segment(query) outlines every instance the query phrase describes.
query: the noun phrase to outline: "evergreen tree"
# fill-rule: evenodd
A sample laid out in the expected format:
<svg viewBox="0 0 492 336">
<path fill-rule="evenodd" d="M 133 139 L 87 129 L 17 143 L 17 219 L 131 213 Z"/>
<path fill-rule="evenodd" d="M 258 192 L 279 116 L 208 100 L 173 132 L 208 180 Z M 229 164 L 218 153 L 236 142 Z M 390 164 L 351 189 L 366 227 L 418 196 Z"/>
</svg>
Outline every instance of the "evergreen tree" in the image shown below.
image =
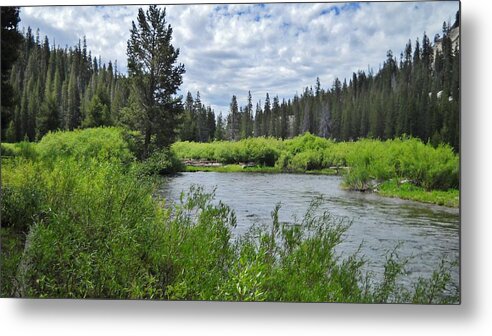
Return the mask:
<svg viewBox="0 0 492 336">
<path fill-rule="evenodd" d="M 80 126 L 81 119 L 80 108 L 80 93 L 77 84 L 76 64 L 73 60 L 70 70 L 70 74 L 67 86 L 67 106 L 65 118 L 65 129 L 72 130 Z"/>
<path fill-rule="evenodd" d="M 326 100 L 322 101 L 322 107 L 321 112 L 320 125 L 319 134 L 321 137 L 328 138 L 331 136 L 331 118 L 329 106 L 328 102 Z"/>
<path fill-rule="evenodd" d="M 12 88 L 9 82 L 10 75 L 10 71 L 19 54 L 19 49 L 22 42 L 22 36 L 18 31 L 18 24 L 20 20 L 18 7 L 10 7 L 2 6 L 1 9 L 1 95 L 1 105 L 2 109 L 1 118 L 1 131 L 2 137 L 7 126 L 13 119 L 13 110 L 14 100 L 12 99 L 14 96 Z M 10 135 L 13 135 L 15 126 L 12 124 Z"/>
<path fill-rule="evenodd" d="M 280 128 L 279 123 L 281 112 L 280 114 L 280 109 L 279 100 L 278 96 L 274 96 L 271 112 L 271 118 L 270 118 L 268 131 L 269 135 L 274 137 L 278 137 L 279 133 L 278 129 Z"/>
<path fill-rule="evenodd" d="M 194 114 L 194 100 L 191 93 L 188 90 L 186 97 L 184 105 L 184 112 L 181 130 L 180 133 L 180 139 L 183 141 L 198 141 L 196 134 L 198 133 L 196 125 L 196 118 Z"/>
<path fill-rule="evenodd" d="M 87 109 L 87 114 L 83 122 L 83 127 L 91 127 L 108 126 L 112 124 L 111 120 L 110 111 L 108 105 L 104 104 L 102 100 L 98 94 L 93 96 Z"/>
<path fill-rule="evenodd" d="M 228 131 L 228 136 L 229 140 L 234 141 L 239 140 L 240 136 L 239 127 L 239 121 L 240 123 L 239 115 L 237 99 L 235 95 L 233 95 L 231 101 L 228 119 L 228 123 L 227 127 Z"/>
<path fill-rule="evenodd" d="M 261 131 L 263 136 L 270 136 L 269 128 L 271 116 L 271 108 L 269 95 L 267 92 L 265 102 L 262 115 Z"/>
<path fill-rule="evenodd" d="M 214 139 L 216 131 L 215 117 L 215 113 L 214 112 L 209 105 L 207 108 L 207 126 L 208 132 L 207 141 L 210 141 Z"/>
<path fill-rule="evenodd" d="M 287 138 L 289 134 L 288 125 L 288 116 L 287 112 L 288 106 L 284 99 L 281 106 L 280 128 L 279 133 L 280 138 L 283 140 Z"/>
<path fill-rule="evenodd" d="M 262 110 L 259 101 L 256 106 L 256 108 L 254 120 L 254 135 L 255 137 L 259 137 L 264 135 L 262 128 L 263 122 Z"/>
<path fill-rule="evenodd" d="M 128 73 L 133 85 L 132 89 L 137 92 L 140 104 L 139 127 L 144 137 L 144 157 L 149 156 L 149 147 L 151 143 L 152 136 L 155 135 L 155 144 L 159 147 L 168 147 L 174 141 L 182 112 L 181 98 L 174 96 L 182 82 L 182 76 L 185 71 L 184 65 L 176 63 L 179 53 L 179 49 L 175 49 L 171 43 L 172 35 L 172 27 L 166 23 L 166 10 L 159 8 L 155 5 L 151 5 L 148 10 L 144 13 L 143 9 L 139 9 L 137 20 L 138 26 L 132 21 L 131 37 L 128 42 L 127 54 L 128 58 Z"/>
<path fill-rule="evenodd" d="M 222 114 L 221 112 L 218 116 L 217 121 L 215 132 L 215 136 L 214 134 L 215 140 L 219 141 L 224 140 L 224 123 Z"/>
</svg>

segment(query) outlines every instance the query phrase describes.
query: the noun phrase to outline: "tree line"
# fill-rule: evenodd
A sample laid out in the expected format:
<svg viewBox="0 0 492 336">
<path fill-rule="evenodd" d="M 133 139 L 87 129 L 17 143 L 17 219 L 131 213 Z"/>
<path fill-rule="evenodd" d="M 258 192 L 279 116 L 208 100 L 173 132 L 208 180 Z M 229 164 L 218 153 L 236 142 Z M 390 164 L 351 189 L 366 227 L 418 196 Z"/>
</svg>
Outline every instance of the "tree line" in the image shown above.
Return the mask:
<svg viewBox="0 0 492 336">
<path fill-rule="evenodd" d="M 451 30 L 459 26 L 459 12 L 453 25 L 443 24 L 442 36 L 434 36 L 434 45 L 438 42 L 442 48 L 435 48 L 425 32 L 422 39 L 407 43 L 398 60 L 390 50 L 377 73 L 360 71 L 344 82 L 336 78 L 331 88 L 323 88 L 318 78 L 314 87 L 306 87 L 301 94 L 287 100 L 266 94 L 264 101 L 253 102 L 249 91 L 246 106 L 239 106 L 237 97 L 233 94 L 227 116 L 217 115 L 211 107 L 203 104 L 198 91 L 194 98 L 189 91 L 183 101 L 176 93 L 182 82 L 184 66 L 176 63 L 180 51 L 171 45 L 172 29 L 165 20 L 165 11 L 152 6 L 147 13 L 140 9 L 128 43 L 128 76 L 118 72 L 117 62 L 105 64 L 88 50 L 85 36 L 76 46 L 61 48 L 28 28 L 17 44 L 18 57 L 4 82 L 8 83 L 10 104 L 2 108 L 2 138 L 11 142 L 24 140 L 35 141 L 50 131 L 110 125 L 123 125 L 143 132 L 147 149 L 151 141 L 160 146 L 168 146 L 174 139 L 202 142 L 217 140 L 238 140 L 250 137 L 268 136 L 284 139 L 308 132 L 324 137 L 342 141 L 366 138 L 390 139 L 404 135 L 414 136 L 437 145 L 442 142 L 449 143 L 459 152 L 459 109 L 460 103 L 459 78 L 460 52 L 458 45 L 454 47 L 450 35 Z M 156 54 L 146 42 L 151 38 L 160 39 L 161 50 Z M 167 68 L 157 73 L 155 62 L 167 62 Z M 157 55 L 154 63 L 146 64 L 145 49 L 149 55 Z M 153 20 L 158 24 L 148 24 Z"/>
<path fill-rule="evenodd" d="M 382 66 L 377 73 L 360 71 L 342 83 L 337 77 L 330 89 L 322 88 L 318 77 L 315 87 L 306 87 L 301 95 L 296 95 L 291 99 L 280 101 L 277 95 L 272 99 L 267 92 L 264 102 L 257 102 L 254 115 L 250 92 L 247 105 L 238 109 L 236 96 L 232 97 L 224 131 L 216 132 L 223 136 L 215 138 L 234 140 L 250 137 L 267 136 L 284 139 L 289 138 L 308 132 L 323 137 L 343 141 L 355 140 L 362 138 L 390 139 L 406 135 L 416 137 L 433 144 L 448 143 L 459 152 L 460 80 L 460 55 L 459 44 L 453 45 L 450 35 L 451 30 L 459 28 L 459 11 L 452 26 L 444 22 L 442 34 L 434 36 L 434 46 L 430 41 L 429 37 L 424 33 L 422 40 L 417 39 L 414 44 L 409 40 L 398 60 L 390 49 Z M 441 48 L 434 47 L 439 43 Z"/>
</svg>

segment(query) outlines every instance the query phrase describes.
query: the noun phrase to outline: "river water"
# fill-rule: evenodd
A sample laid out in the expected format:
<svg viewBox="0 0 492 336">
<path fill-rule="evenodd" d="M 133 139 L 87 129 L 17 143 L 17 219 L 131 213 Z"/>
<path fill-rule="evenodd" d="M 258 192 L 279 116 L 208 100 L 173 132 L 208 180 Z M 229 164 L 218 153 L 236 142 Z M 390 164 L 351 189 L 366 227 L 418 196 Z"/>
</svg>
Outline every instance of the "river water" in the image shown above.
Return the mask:
<svg viewBox="0 0 492 336">
<path fill-rule="evenodd" d="M 271 213 L 277 203 L 282 203 L 278 218 L 282 222 L 293 223 L 293 215 L 301 219 L 315 196 L 324 196 L 319 211 L 329 211 L 334 216 L 347 218 L 352 223 L 344 236 L 344 242 L 337 247 L 337 252 L 345 256 L 356 251 L 362 242 L 360 253 L 367 261 L 366 270 L 373 272 L 378 279 L 382 276 L 387 253 L 400 243 L 398 253 L 400 257 L 409 258 L 406 268 L 408 273 L 402 281 L 409 284 L 415 282 L 420 276 L 429 277 L 438 266 L 441 259 L 456 261 L 459 257 L 459 239 L 460 225 L 459 210 L 450 208 L 391 198 L 381 197 L 376 194 L 348 191 L 340 189 L 341 177 L 337 176 L 294 174 L 227 173 L 198 172 L 194 173 L 183 173 L 165 180 L 159 192 L 164 197 L 169 200 L 178 201 L 182 191 L 187 191 L 193 185 L 202 185 L 207 192 L 215 189 L 216 201 L 220 200 L 235 210 L 238 223 L 234 233 L 239 236 L 244 233 L 255 223 L 271 223 Z M 452 273 L 453 282 L 457 285 L 459 280 L 459 267 L 455 266 Z"/>
</svg>

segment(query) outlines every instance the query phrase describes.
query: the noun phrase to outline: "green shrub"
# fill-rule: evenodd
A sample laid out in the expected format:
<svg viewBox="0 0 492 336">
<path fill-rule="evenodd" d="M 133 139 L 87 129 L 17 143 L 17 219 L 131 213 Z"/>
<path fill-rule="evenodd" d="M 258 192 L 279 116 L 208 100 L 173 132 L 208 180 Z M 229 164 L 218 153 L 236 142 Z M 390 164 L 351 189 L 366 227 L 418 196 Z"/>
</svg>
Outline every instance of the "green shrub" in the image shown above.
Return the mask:
<svg viewBox="0 0 492 336">
<path fill-rule="evenodd" d="M 83 161 L 92 158 L 96 158 L 101 161 L 115 159 L 121 162 L 129 162 L 133 160 L 134 156 L 130 151 L 128 142 L 124 139 L 124 129 L 111 127 L 76 130 L 69 132 L 56 132 L 45 135 L 37 145 L 37 149 L 39 153 L 40 159 L 48 162 L 53 161 L 59 158 L 74 158 Z"/>
<path fill-rule="evenodd" d="M 353 181 L 366 183 L 371 180 L 385 181 L 393 178 L 410 180 L 417 186 L 422 186 L 427 190 L 436 189 L 445 190 L 458 187 L 459 175 L 459 158 L 448 145 L 441 145 L 435 148 L 428 144 L 423 144 L 420 140 L 413 138 L 389 140 L 384 142 L 373 140 L 361 140 L 355 143 L 353 149 L 347 157 L 347 164 L 351 168 L 344 181 L 349 187 Z"/>
<path fill-rule="evenodd" d="M 28 141 L 24 141 L 16 143 L 1 143 L 1 155 L 5 157 L 22 157 L 26 159 L 35 160 L 38 155 L 36 148 L 35 149 L 36 144 Z"/>
<path fill-rule="evenodd" d="M 273 166 L 284 171 L 302 171 L 321 170 L 333 167 L 349 167 L 345 179 L 345 183 L 348 188 L 359 189 L 369 185 L 373 180 L 381 182 L 393 178 L 411 180 L 415 185 L 423 187 L 428 190 L 434 189 L 445 190 L 459 187 L 459 158 L 448 145 L 440 145 L 436 148 L 415 138 L 402 138 L 384 141 L 368 139 L 362 139 L 355 142 L 335 142 L 306 133 L 305 134 L 285 141 L 264 137 L 244 139 L 236 142 L 220 141 L 209 143 L 177 142 L 171 148 L 179 159 L 191 159 L 214 160 L 226 164 L 237 164 L 243 162 L 253 162 L 265 166 Z"/>
<path fill-rule="evenodd" d="M 76 159 L 66 159 L 55 163 L 52 170 L 44 176 L 45 196 L 42 200 L 47 210 L 44 216 L 33 223 L 27 237 L 24 251 L 17 275 L 18 293 L 24 297 L 115 298 L 150 297 L 158 294 L 158 284 L 167 276 L 156 254 L 162 243 L 162 231 L 159 224 L 163 220 L 161 212 L 151 197 L 151 186 L 129 174 L 124 174 L 120 166 L 112 162 L 104 163 L 91 159 L 82 166 Z"/>
<path fill-rule="evenodd" d="M 20 149 L 13 143 L 2 143 L 0 144 L 1 156 L 6 157 L 14 157 L 19 155 L 20 151 Z"/>
<path fill-rule="evenodd" d="M 2 167 L 2 197 L 1 201 L 2 227 L 11 227 L 15 232 L 22 233 L 27 233 L 31 224 L 36 218 L 42 214 L 42 201 L 45 193 L 42 181 L 42 172 L 39 168 L 39 164 L 21 158 L 17 158 Z"/>
<path fill-rule="evenodd" d="M 151 154 L 149 158 L 139 164 L 139 172 L 144 175 L 151 175 L 158 174 L 162 175 L 173 174 L 183 170 L 184 168 L 182 163 L 176 156 L 173 152 L 167 149 L 163 149 L 161 150 L 157 150 Z"/>
<path fill-rule="evenodd" d="M 306 151 L 297 153 L 292 159 L 288 167 L 294 170 L 302 170 L 307 171 L 312 170 L 316 170 L 324 168 L 322 162 L 322 156 L 321 152 L 310 149 Z"/>
<path fill-rule="evenodd" d="M 292 155 L 288 152 L 283 150 L 279 156 L 279 159 L 277 160 L 275 164 L 275 168 L 277 168 L 281 170 L 282 171 L 287 171 L 289 168 L 289 164 L 292 159 Z"/>
</svg>

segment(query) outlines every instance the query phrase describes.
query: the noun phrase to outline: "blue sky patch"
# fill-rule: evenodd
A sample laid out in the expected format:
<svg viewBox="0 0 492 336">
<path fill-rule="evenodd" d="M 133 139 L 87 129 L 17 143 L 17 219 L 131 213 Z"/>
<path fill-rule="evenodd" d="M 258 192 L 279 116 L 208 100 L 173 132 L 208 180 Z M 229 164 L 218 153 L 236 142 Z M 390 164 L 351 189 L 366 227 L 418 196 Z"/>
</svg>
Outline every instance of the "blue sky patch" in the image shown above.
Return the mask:
<svg viewBox="0 0 492 336">
<path fill-rule="evenodd" d="M 320 16 L 326 15 L 330 13 L 330 12 L 334 12 L 336 16 L 340 14 L 340 9 L 336 6 L 332 6 L 332 7 L 324 9 L 320 12 Z"/>
</svg>

